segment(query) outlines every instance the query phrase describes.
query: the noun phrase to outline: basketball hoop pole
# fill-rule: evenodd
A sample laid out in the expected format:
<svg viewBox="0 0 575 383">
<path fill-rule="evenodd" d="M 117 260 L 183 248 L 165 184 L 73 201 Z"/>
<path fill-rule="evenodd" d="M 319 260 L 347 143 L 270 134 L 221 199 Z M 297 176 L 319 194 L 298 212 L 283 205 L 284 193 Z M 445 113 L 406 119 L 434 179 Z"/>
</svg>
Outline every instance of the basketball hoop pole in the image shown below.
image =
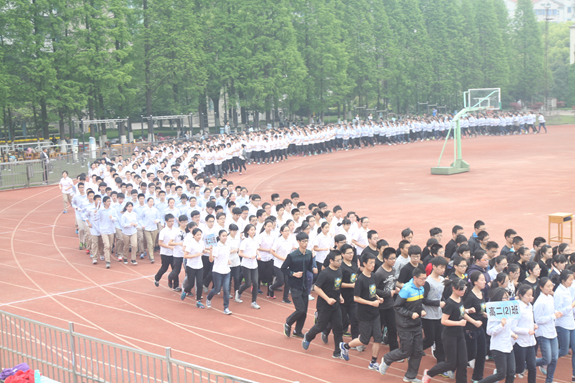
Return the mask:
<svg viewBox="0 0 575 383">
<path fill-rule="evenodd" d="M 474 106 L 466 106 L 470 104 L 465 103 L 466 107 L 455 115 L 450 125 L 450 128 L 446 136 L 444 144 L 436 167 L 431 167 L 431 174 L 440 175 L 448 175 L 457 174 L 470 171 L 470 165 L 462 159 L 461 135 L 460 120 L 467 113 L 483 109 L 487 109 L 491 107 L 490 102 L 490 97 L 495 94 L 500 92 L 500 90 L 494 90 L 493 92 L 477 101 Z M 444 151 L 452 130 L 454 133 L 454 160 L 452 164 L 446 167 L 440 165 Z M 481 103 L 486 100 L 488 100 L 488 107 L 482 107 Z M 464 97 L 469 94 L 469 92 L 464 92 Z"/>
</svg>

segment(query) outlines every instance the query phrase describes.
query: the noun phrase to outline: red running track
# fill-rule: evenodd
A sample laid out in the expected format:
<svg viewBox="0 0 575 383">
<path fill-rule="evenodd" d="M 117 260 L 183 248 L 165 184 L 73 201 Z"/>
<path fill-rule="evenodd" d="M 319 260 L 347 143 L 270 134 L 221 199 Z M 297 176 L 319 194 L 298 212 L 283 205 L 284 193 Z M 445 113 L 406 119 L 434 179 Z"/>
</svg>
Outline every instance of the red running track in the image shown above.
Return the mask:
<svg viewBox="0 0 575 383">
<path fill-rule="evenodd" d="M 352 350 L 350 362 L 332 359 L 333 339 L 325 346 L 318 337 L 307 352 L 301 348 L 301 340 L 283 337 L 282 324 L 294 308 L 276 300 L 258 299 L 261 310 L 253 310 L 245 300 L 243 304 L 231 303 L 232 316 L 223 316 L 221 297 L 214 298 L 212 310 L 195 309 L 193 298 L 181 303 L 178 295 L 167 288 L 166 277 L 158 289 L 151 280 L 160 265 L 142 261 L 137 267 L 115 263 L 107 271 L 102 263 L 92 265 L 88 256 L 77 248 L 78 241 L 73 229 L 73 214 L 62 215 L 60 190 L 55 186 L 0 192 L 0 266 L 2 270 L 0 309 L 62 327 L 69 321 L 76 322 L 76 331 L 104 339 L 162 354 L 165 347 L 172 347 L 174 358 L 261 382 L 299 382 L 382 381 L 380 374 L 367 370 L 371 348 L 361 354 Z M 464 159 L 470 163 L 472 172 L 451 176 L 431 176 L 429 168 L 437 163 L 442 143 L 433 141 L 408 145 L 378 147 L 289 160 L 278 164 L 250 166 L 246 175 L 233 174 L 230 179 L 269 200 L 271 192 L 279 192 L 283 199 L 296 190 L 305 203 L 325 201 L 331 207 L 339 203 L 345 210 L 369 216 L 372 228 L 393 245 L 398 243 L 401 229 L 409 226 L 415 231 L 414 243 L 424 245 L 431 227 L 438 226 L 443 229 L 446 244 L 453 224 L 461 224 L 470 235 L 474 220 L 484 219 L 492 239 L 503 245 L 503 231 L 512 227 L 530 244 L 536 235 L 547 237 L 547 215 L 556 212 L 575 212 L 575 202 L 572 191 L 575 179 L 574 127 L 550 127 L 550 134 L 464 139 Z M 570 360 L 563 356 L 554 379 L 560 383 L 570 382 Z M 407 366 L 403 364 L 392 364 L 384 380 L 399 383 Z M 312 325 L 316 302 L 311 302 L 305 330 Z M 435 363 L 432 356 L 425 356 L 419 372 Z M 487 362 L 486 375 L 492 372 L 495 364 Z M 446 150 L 446 158 L 451 155 L 451 141 Z M 389 349 L 385 346 L 380 349 L 380 357 Z M 449 380 L 437 376 L 434 381 Z"/>
</svg>

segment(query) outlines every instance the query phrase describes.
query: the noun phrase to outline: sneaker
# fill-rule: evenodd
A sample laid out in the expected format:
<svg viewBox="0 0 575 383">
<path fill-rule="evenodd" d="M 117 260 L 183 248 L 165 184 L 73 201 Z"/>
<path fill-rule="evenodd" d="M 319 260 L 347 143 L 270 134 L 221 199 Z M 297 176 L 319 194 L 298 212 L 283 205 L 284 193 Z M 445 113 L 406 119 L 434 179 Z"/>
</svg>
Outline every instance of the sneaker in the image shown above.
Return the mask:
<svg viewBox="0 0 575 383">
<path fill-rule="evenodd" d="M 138 264 L 136 260 L 132 260 L 131 263 L 133 265 L 137 265 Z"/>
<path fill-rule="evenodd" d="M 430 383 L 431 379 L 431 378 L 428 374 L 427 376 L 428 370 L 429 369 L 425 369 L 423 375 L 422 379 L 422 383 Z"/>
<path fill-rule="evenodd" d="M 454 375 L 453 371 L 447 371 L 445 372 L 441 373 L 438 375 L 446 378 L 454 379 Z"/>
<path fill-rule="evenodd" d="M 140 259 L 143 259 L 144 257 L 144 253 L 141 253 L 140 255 Z"/>
<path fill-rule="evenodd" d="M 208 291 L 208 287 L 204 286 L 203 287 L 203 291 L 204 293 L 208 293 L 209 289 Z"/>
<path fill-rule="evenodd" d="M 255 309 L 260 309 L 260 306 L 256 303 L 258 302 L 252 302 L 251 305 L 252 308 Z"/>
<path fill-rule="evenodd" d="M 308 299 L 310 301 L 316 300 L 315 299 L 310 293 Z"/>
<path fill-rule="evenodd" d="M 63 214 L 66 214 L 67 212 L 67 210 L 65 210 L 64 209 Z"/>
<path fill-rule="evenodd" d="M 354 348 L 359 352 L 361 352 L 365 351 L 366 347 L 365 345 L 361 345 Z"/>
<path fill-rule="evenodd" d="M 287 323 L 285 324 L 284 325 L 284 335 L 289 338 L 291 335 L 291 325 L 290 327 Z"/>
<path fill-rule="evenodd" d="M 97 264 L 97 260 L 98 259 L 94 258 L 93 257 L 92 262 L 94 265 Z"/>
<path fill-rule="evenodd" d="M 540 372 L 544 375 L 547 375 L 547 366 L 539 366 L 539 368 Z"/>
<path fill-rule="evenodd" d="M 172 290 L 176 292 L 181 292 L 182 290 L 182 288 L 180 287 L 176 287 Z"/>
<path fill-rule="evenodd" d="M 154 280 L 154 283 L 156 287 L 159 287 L 159 281 Z"/>
<path fill-rule="evenodd" d="M 263 291 L 259 289 L 258 288 L 258 292 L 257 293 L 261 295 L 263 294 Z"/>
<path fill-rule="evenodd" d="M 109 269 L 111 266 L 110 262 L 106 262 L 106 269 Z"/>
<path fill-rule="evenodd" d="M 379 371 L 379 364 L 377 363 L 370 362 L 368 366 L 369 371 L 370 370 Z"/>
<path fill-rule="evenodd" d="M 383 357 L 379 366 L 379 371 L 381 375 L 385 375 L 389 366 L 384 362 L 384 358 Z"/>
<path fill-rule="evenodd" d="M 525 374 L 525 371 L 521 372 L 523 373 L 516 374 L 516 377 L 520 379 L 523 379 Z"/>
<path fill-rule="evenodd" d="M 187 294 L 185 291 L 182 291 L 181 296 L 180 294 L 180 298 L 182 301 L 186 298 Z"/>
<path fill-rule="evenodd" d="M 388 336 L 387 338 L 388 331 L 387 327 L 388 326 L 384 327 L 382 336 L 382 340 L 381 344 L 386 345 L 388 344 Z"/>
<path fill-rule="evenodd" d="M 211 308 L 211 300 L 206 300 L 206 306 L 207 308 Z"/>
<path fill-rule="evenodd" d="M 203 302 L 199 301 L 196 303 L 196 307 L 201 309 L 205 309 L 205 306 L 201 303 Z"/>
<path fill-rule="evenodd" d="M 100 260 L 103 261 L 105 260 L 104 256 L 100 256 Z"/>
<path fill-rule="evenodd" d="M 421 380 L 416 378 L 410 379 L 406 377 L 403 377 L 403 382 L 410 383 L 419 383 L 423 382 Z"/>
<path fill-rule="evenodd" d="M 238 303 L 242 303 L 243 302 L 240 298 L 239 292 L 237 291 L 236 290 L 235 297 L 234 301 Z"/>
<path fill-rule="evenodd" d="M 118 261 L 121 262 L 123 261 L 123 259 L 120 255 L 120 257 L 118 257 Z"/>
<path fill-rule="evenodd" d="M 304 334 L 302 333 L 298 333 L 294 331 L 292 334 L 294 337 L 299 338 L 303 338 Z"/>
<path fill-rule="evenodd" d="M 232 315 L 232 312 L 228 309 L 230 308 L 225 308 L 223 312 L 225 315 Z"/>
<path fill-rule="evenodd" d="M 150 260 L 151 264 L 154 264 L 155 260 L 153 259 Z"/>
<path fill-rule="evenodd" d="M 310 343 L 311 342 L 307 341 L 307 338 L 306 337 L 307 333 L 305 334 L 304 335 L 302 341 L 302 346 L 304 350 L 308 350 Z"/>
<path fill-rule="evenodd" d="M 437 360 L 436 353 L 435 355 L 436 350 L 436 347 L 435 342 L 431 347 L 431 353 L 433 357 Z"/>
<path fill-rule="evenodd" d="M 349 353 L 348 349 L 345 348 L 345 344 L 344 342 L 340 342 L 339 347 L 341 352 L 341 356 L 344 360 L 349 361 Z M 380 367 L 380 371 L 381 373 L 381 369 Z"/>
<path fill-rule="evenodd" d="M 337 354 L 333 354 L 332 357 L 332 358 L 337 359 L 344 359 L 341 354 L 341 353 Z"/>
<path fill-rule="evenodd" d="M 351 335 L 348 331 L 344 331 L 343 334 L 343 336 L 350 337 L 351 337 Z"/>
<path fill-rule="evenodd" d="M 83 250 L 83 245 L 81 242 L 79 245 L 79 250 Z"/>
<path fill-rule="evenodd" d="M 124 264 L 128 264 L 128 259 L 126 258 L 124 258 L 123 261 Z"/>
<path fill-rule="evenodd" d="M 497 369 L 494 369 L 493 371 L 493 375 L 496 375 L 497 373 Z"/>
<path fill-rule="evenodd" d="M 322 332 L 321 334 L 321 338 L 324 343 L 327 344 L 328 344 L 328 335 L 326 335 L 326 334 Z"/>
<path fill-rule="evenodd" d="M 172 280 L 168 279 L 168 286 L 171 290 L 173 288 L 173 284 Z"/>
<path fill-rule="evenodd" d="M 474 369 L 475 365 L 475 359 L 471 360 L 468 363 L 468 367 Z"/>
<path fill-rule="evenodd" d="M 291 304 L 292 302 L 288 299 L 284 300 L 282 300 L 282 303 Z"/>
</svg>

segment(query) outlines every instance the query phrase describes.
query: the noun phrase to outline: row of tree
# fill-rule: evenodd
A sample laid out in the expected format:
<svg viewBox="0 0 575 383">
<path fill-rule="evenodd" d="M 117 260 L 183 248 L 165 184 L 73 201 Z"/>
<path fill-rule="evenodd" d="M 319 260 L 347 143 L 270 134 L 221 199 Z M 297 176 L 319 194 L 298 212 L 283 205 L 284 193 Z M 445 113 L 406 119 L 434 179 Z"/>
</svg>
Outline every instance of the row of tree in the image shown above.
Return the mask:
<svg viewBox="0 0 575 383">
<path fill-rule="evenodd" d="M 49 123 L 57 121 L 62 135 L 71 118 L 107 118 L 184 113 L 206 113 L 212 104 L 218 118 L 240 115 L 241 122 L 246 122 L 249 111 L 266 112 L 266 120 L 284 113 L 321 117 L 331 108 L 343 116 L 359 106 L 404 113 L 413 111 L 418 102 L 432 102 L 453 107 L 461 106 L 461 92 L 469 88 L 501 87 L 505 100 L 528 99 L 544 92 L 544 65 L 543 32 L 536 20 L 531 0 L 518 0 L 516 14 L 510 18 L 502 0 L 111 0 L 0 0 L 0 101 L 4 125 L 11 127 L 21 119 L 29 119 L 47 138 Z M 222 99 L 226 111 L 218 110 Z"/>
</svg>

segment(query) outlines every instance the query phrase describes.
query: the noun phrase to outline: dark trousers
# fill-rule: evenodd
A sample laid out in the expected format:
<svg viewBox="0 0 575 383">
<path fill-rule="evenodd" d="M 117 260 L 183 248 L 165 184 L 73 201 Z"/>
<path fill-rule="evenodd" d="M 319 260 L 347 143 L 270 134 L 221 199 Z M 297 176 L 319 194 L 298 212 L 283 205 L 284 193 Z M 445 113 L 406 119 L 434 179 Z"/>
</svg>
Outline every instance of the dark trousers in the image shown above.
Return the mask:
<svg viewBox="0 0 575 383">
<path fill-rule="evenodd" d="M 170 266 L 171 266 L 173 271 L 173 256 L 169 255 L 163 255 L 162 253 L 161 258 L 161 266 L 159 270 L 155 276 L 155 281 L 160 281 L 162 277 L 167 271 Z"/>
<path fill-rule="evenodd" d="M 235 291 L 239 290 L 239 289 L 241 285 L 240 272 L 241 274 L 240 266 L 236 266 L 234 267 L 230 267 L 230 291 L 232 291 L 235 293 Z M 231 285 L 233 281 L 233 290 L 232 290 Z"/>
<path fill-rule="evenodd" d="M 467 383 L 467 352 L 465 338 L 463 334 L 460 336 L 452 336 L 444 334 L 443 332 L 441 341 L 439 343 L 443 342 L 443 344 L 445 351 L 445 361 L 441 361 L 429 370 L 427 374 L 431 377 L 435 376 L 446 371 L 456 371 L 456 383 Z"/>
<path fill-rule="evenodd" d="M 409 379 L 414 379 L 417 375 L 422 357 L 424 354 L 422 346 L 423 342 L 422 329 L 418 328 L 412 331 L 407 331 L 399 329 L 398 332 L 400 343 L 400 348 L 397 349 L 385 354 L 383 359 L 386 364 L 389 365 L 394 362 L 404 359 L 409 358 L 408 367 L 405 377 Z"/>
<path fill-rule="evenodd" d="M 423 341 L 423 351 L 430 347 L 435 343 L 436 347 L 435 351 L 435 355 L 438 362 L 442 362 L 445 361 L 445 357 L 444 346 L 442 340 L 442 333 L 443 327 L 441 324 L 441 319 L 433 320 L 426 319 L 422 318 L 422 325 L 425 337 Z"/>
<path fill-rule="evenodd" d="M 351 329 L 350 331 L 352 339 L 355 339 L 359 337 L 359 323 L 357 315 L 357 302 L 351 302 L 353 303 L 341 305 L 342 319 L 342 327 L 346 330 L 351 324 Z"/>
<path fill-rule="evenodd" d="M 338 306 L 333 310 L 319 310 L 318 312 L 317 323 L 308 331 L 306 335 L 306 339 L 310 342 L 314 340 L 317 335 L 325 330 L 330 323 L 331 325 L 334 336 L 334 355 L 340 354 L 340 350 L 339 345 L 343 340 L 342 319 L 341 311 Z"/>
<path fill-rule="evenodd" d="M 183 262 L 183 258 L 181 257 L 174 257 L 173 259 L 172 270 L 168 277 L 168 280 L 172 282 L 173 289 L 174 288 L 179 287 L 179 274 L 180 274 Z"/>
<path fill-rule="evenodd" d="M 515 367 L 515 358 L 513 352 L 507 353 L 502 352 L 497 350 L 491 350 L 492 355 L 497 369 L 497 373 L 489 376 L 481 380 L 480 383 L 493 383 L 498 382 L 505 379 L 505 383 L 514 383 Z"/>
<path fill-rule="evenodd" d="M 390 351 L 392 351 L 400 347 L 397 338 L 397 332 L 395 312 L 393 306 L 384 310 L 379 310 L 380 314 L 380 318 L 382 325 L 382 329 L 387 326 L 387 344 L 389 345 Z"/>
<path fill-rule="evenodd" d="M 528 383 L 535 383 L 536 379 L 536 351 L 535 346 L 526 347 L 522 347 L 515 343 L 514 348 L 514 352 L 516 367 L 515 372 L 519 374 L 523 373 L 527 368 L 528 374 Z"/>
<path fill-rule="evenodd" d="M 289 297 L 289 288 L 287 285 L 287 278 L 285 278 L 285 275 L 280 268 L 274 266 L 273 268 L 274 274 L 276 278 L 276 282 L 270 287 L 269 296 L 274 297 L 275 295 L 274 291 L 279 288 L 283 288 L 283 301 L 287 301 Z"/>
<path fill-rule="evenodd" d="M 196 297 L 197 301 L 200 301 L 202 296 L 202 287 L 203 273 L 203 269 L 194 269 L 186 266 L 186 270 L 185 268 L 187 279 L 187 284 L 184 284 L 184 291 L 189 294 L 195 283 L 196 289 Z"/>
<path fill-rule="evenodd" d="M 273 269 L 273 260 L 263 261 L 257 260 L 258 266 L 258 289 L 260 289 L 261 283 L 267 284 L 268 288 L 268 295 L 270 295 L 269 291 L 269 287 L 270 287 L 273 281 L 274 272 Z"/>
<path fill-rule="evenodd" d="M 472 377 L 471 379 L 478 381 L 483 379 L 484 368 L 485 364 L 486 346 L 486 338 L 483 326 L 472 331 L 467 330 L 465 336 L 467 345 L 467 349 L 468 361 L 475 360 L 475 364 Z"/>
<path fill-rule="evenodd" d="M 256 302 L 257 298 L 258 290 L 258 269 L 250 269 L 242 266 L 242 272 L 245 280 L 245 284 L 241 286 L 238 291 L 239 295 L 240 295 L 252 285 L 252 302 Z"/>
<path fill-rule="evenodd" d="M 213 262 L 209 262 L 209 256 L 202 256 L 203 270 L 203 286 L 208 287 L 212 281 L 212 274 Z"/>
<path fill-rule="evenodd" d="M 302 332 L 305 322 L 307 314 L 308 304 L 308 296 L 307 289 L 291 289 L 292 299 L 294 305 L 296 310 L 287 318 L 286 322 L 290 327 L 296 322 L 295 333 L 299 334 Z"/>
</svg>

